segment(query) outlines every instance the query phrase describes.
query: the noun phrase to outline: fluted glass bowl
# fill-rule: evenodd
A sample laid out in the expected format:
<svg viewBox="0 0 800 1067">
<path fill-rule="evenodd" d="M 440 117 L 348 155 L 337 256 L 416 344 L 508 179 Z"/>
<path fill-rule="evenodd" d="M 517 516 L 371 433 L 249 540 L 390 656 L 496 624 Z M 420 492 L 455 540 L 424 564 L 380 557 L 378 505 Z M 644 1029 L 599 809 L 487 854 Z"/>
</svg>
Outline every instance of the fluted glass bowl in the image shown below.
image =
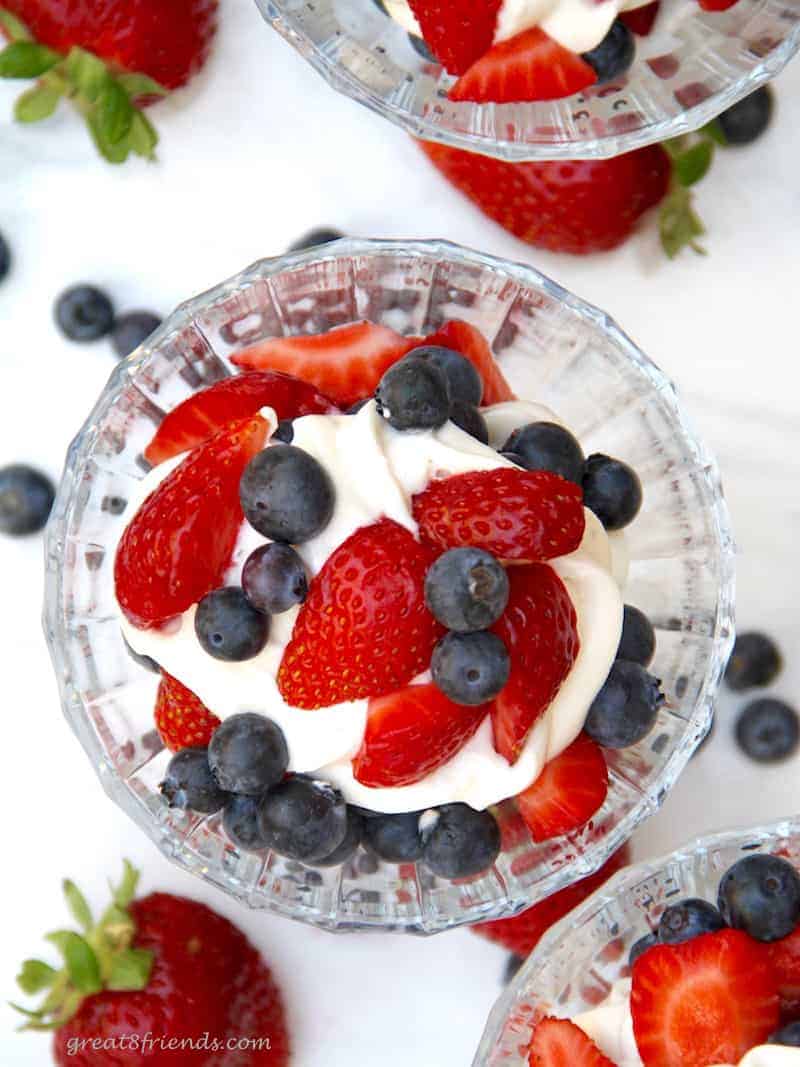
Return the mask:
<svg viewBox="0 0 800 1067">
<path fill-rule="evenodd" d="M 571 1017 L 595 1007 L 606 998 L 616 980 L 629 977 L 628 956 L 633 943 L 656 927 L 663 911 L 677 900 L 694 896 L 716 903 L 718 885 L 724 873 L 739 859 L 756 851 L 783 856 L 800 868 L 800 819 L 793 817 L 765 826 L 714 834 L 699 839 L 665 857 L 632 866 L 620 872 L 555 926 L 543 937 L 492 1010 L 472 1067 L 528 1067 L 527 1050 L 536 1024 L 543 1016 Z"/>
<path fill-rule="evenodd" d="M 146 344 L 118 367 L 71 448 L 47 537 L 46 629 L 66 714 L 109 795 L 149 834 L 166 856 L 254 908 L 265 908 L 330 929 L 379 928 L 427 933 L 516 911 L 595 871 L 660 804 L 710 725 L 712 703 L 732 641 L 732 552 L 726 512 L 714 463 L 687 426 L 669 381 L 606 316 L 531 269 L 438 242 L 346 241 L 261 262 L 177 309 Z M 379 864 L 364 852 L 340 868 L 314 870 L 275 855 L 241 853 L 225 838 L 218 815 L 205 817 L 168 809 L 157 789 L 170 754 L 160 744 L 152 720 L 157 678 L 132 661 L 123 644 L 113 592 L 113 556 L 120 534 L 131 517 L 126 504 L 147 467 L 141 456 L 165 412 L 199 389 L 232 374 L 231 353 L 266 336 L 314 333 L 364 317 L 409 334 L 427 335 L 446 318 L 463 318 L 484 331 L 518 395 L 546 403 L 566 420 L 588 451 L 602 448 L 635 466 L 644 484 L 644 509 L 629 530 L 631 565 L 626 598 L 647 612 L 659 631 L 656 670 L 670 699 L 651 735 L 636 747 L 609 755 L 611 787 L 605 806 L 584 830 L 537 846 L 513 822 L 510 802 L 497 809 L 501 822 L 509 822 L 505 850 L 488 873 L 458 886 L 415 867 Z"/>
<path fill-rule="evenodd" d="M 650 36 L 637 38 L 637 57 L 626 77 L 562 100 L 519 104 L 450 103 L 446 93 L 453 81 L 439 65 L 420 55 L 401 26 L 381 10 L 375 0 L 255 0 L 265 19 L 338 91 L 363 104 L 417 137 L 508 160 L 606 158 L 697 129 L 777 74 L 800 47 L 800 0 L 740 0 L 725 13 L 704 13 L 696 0 L 662 0 L 662 14 Z"/>
</svg>

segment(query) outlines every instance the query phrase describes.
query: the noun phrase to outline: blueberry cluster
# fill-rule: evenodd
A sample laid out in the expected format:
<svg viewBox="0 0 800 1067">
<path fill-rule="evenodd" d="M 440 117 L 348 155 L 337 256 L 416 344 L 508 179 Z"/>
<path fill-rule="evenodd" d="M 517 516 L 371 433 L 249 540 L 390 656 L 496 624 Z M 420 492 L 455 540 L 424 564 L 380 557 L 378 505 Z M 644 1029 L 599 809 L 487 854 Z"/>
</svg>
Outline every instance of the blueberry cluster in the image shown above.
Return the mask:
<svg viewBox="0 0 800 1067">
<path fill-rule="evenodd" d="M 738 745 L 747 756 L 759 763 L 775 763 L 787 759 L 796 752 L 800 743 L 800 718 L 795 709 L 782 700 L 772 697 L 761 697 L 747 703 L 739 714 L 735 727 L 735 736 Z M 774 641 L 766 634 L 750 630 L 737 636 L 733 651 L 725 672 L 725 682 L 735 694 L 769 686 L 778 678 L 783 666 L 783 658 Z"/>
<path fill-rule="evenodd" d="M 78 284 L 67 289 L 58 297 L 54 309 L 55 321 L 61 331 L 69 340 L 80 343 L 89 343 L 109 336 L 116 355 L 124 359 L 149 337 L 161 323 L 160 317 L 148 311 L 133 311 L 117 316 L 113 302 L 108 294 L 96 286 L 88 284 Z"/>
<path fill-rule="evenodd" d="M 47 523 L 55 497 L 55 488 L 50 478 L 38 470 L 26 464 L 11 464 L 0 469 L 0 533 L 15 537 L 21 537 L 41 530 Z"/>
</svg>

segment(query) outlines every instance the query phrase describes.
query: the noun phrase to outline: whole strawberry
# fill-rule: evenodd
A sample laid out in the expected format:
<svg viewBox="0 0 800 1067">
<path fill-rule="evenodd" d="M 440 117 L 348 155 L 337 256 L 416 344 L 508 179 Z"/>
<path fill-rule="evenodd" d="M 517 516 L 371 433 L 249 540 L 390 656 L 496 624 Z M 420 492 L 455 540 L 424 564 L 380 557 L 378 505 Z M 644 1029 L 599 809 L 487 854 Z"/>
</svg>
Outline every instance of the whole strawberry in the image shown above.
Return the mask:
<svg viewBox="0 0 800 1067">
<path fill-rule="evenodd" d="M 95 924 L 86 900 L 72 883 L 64 882 L 66 898 L 82 933 L 61 930 L 47 936 L 61 952 L 65 965 L 60 972 L 37 960 L 25 960 L 18 982 L 26 993 L 47 992 L 41 1010 L 28 1013 L 25 1029 L 54 1029 L 53 1058 L 60 1067 L 129 1067 L 143 1063 L 155 1067 L 180 1065 L 203 1067 L 281 1067 L 288 1063 L 289 1046 L 280 994 L 258 952 L 235 926 L 202 904 L 162 892 L 133 900 L 139 874 L 126 862 L 124 876 L 102 918 Z"/>
</svg>

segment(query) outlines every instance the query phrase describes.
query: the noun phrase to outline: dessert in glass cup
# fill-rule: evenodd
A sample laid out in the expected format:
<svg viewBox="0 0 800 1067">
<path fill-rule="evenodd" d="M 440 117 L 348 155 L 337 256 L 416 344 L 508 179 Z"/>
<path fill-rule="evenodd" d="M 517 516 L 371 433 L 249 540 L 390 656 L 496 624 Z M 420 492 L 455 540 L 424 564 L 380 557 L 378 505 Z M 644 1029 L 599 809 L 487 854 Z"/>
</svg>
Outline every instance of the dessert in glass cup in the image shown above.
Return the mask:
<svg viewBox="0 0 800 1067">
<path fill-rule="evenodd" d="M 146 346 L 120 367 L 71 450 L 48 543 L 47 628 L 68 715 L 110 792 L 171 857 L 248 902 L 331 928 L 378 927 L 426 932 L 513 912 L 596 870 L 662 800 L 709 725 L 713 697 L 731 642 L 731 537 L 713 463 L 685 425 L 668 382 L 608 319 L 533 271 L 439 243 L 344 241 L 259 264 L 179 309 Z"/>
</svg>

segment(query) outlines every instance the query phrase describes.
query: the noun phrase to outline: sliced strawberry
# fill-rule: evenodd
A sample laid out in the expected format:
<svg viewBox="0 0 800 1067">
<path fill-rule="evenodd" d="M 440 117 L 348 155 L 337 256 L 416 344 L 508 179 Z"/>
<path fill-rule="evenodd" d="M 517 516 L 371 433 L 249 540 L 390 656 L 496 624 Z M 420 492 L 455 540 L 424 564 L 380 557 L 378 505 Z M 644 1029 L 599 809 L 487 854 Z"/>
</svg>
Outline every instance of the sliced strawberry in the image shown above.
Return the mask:
<svg viewBox="0 0 800 1067">
<path fill-rule="evenodd" d="M 204 747 L 208 745 L 215 730 L 220 724 L 220 719 L 209 710 L 192 691 L 166 672 L 162 672 L 162 676 L 158 690 L 154 715 L 156 728 L 165 746 L 175 752 L 187 747 Z"/>
<path fill-rule="evenodd" d="M 313 386 L 340 407 L 346 408 L 374 392 L 384 372 L 411 349 L 422 344 L 419 337 L 404 337 L 387 327 L 366 322 L 360 322 L 335 328 L 323 334 L 286 337 L 264 340 L 232 356 L 232 362 L 237 366 L 252 370 L 266 369 L 288 373 Z"/>
<path fill-rule="evenodd" d="M 289 375 L 272 371 L 255 371 L 228 378 L 192 395 L 167 414 L 154 437 L 143 453 L 145 458 L 154 466 L 207 440 L 231 421 L 255 415 L 262 407 L 268 406 L 274 409 L 279 419 L 292 419 L 304 415 L 335 412 L 337 407 L 312 386 Z"/>
<path fill-rule="evenodd" d="M 640 7 L 619 13 L 618 18 L 637 36 L 648 36 L 652 30 L 660 8 L 660 0 L 655 0 Z"/>
<path fill-rule="evenodd" d="M 529 1050 L 528 1061 L 529 1067 L 615 1067 L 612 1061 L 605 1057 L 598 1048 L 580 1028 L 568 1020 L 547 1017 L 537 1024 Z"/>
<path fill-rule="evenodd" d="M 480 375 L 484 386 L 482 405 L 487 406 L 516 398 L 498 365 L 484 336 L 477 328 L 466 322 L 459 320 L 452 320 L 445 323 L 440 330 L 425 339 L 424 345 L 438 345 L 456 350 L 472 363 Z"/>
<path fill-rule="evenodd" d="M 379 697 L 403 687 L 429 665 L 432 650 L 443 631 L 424 604 L 424 578 L 435 555 L 395 521 L 384 519 L 356 531 L 332 553 L 312 582 L 278 670 L 278 686 L 286 702 L 298 708 L 312 709 L 364 698 Z"/>
<path fill-rule="evenodd" d="M 736 4 L 739 0 L 699 0 L 699 4 L 702 10 L 710 12 L 722 12 L 729 9 Z"/>
<path fill-rule="evenodd" d="M 541 774 L 531 786 L 516 797 L 517 806 L 535 841 L 541 842 L 580 828 L 600 809 L 608 792 L 608 772 L 602 749 L 587 737 L 581 734 L 566 750 L 546 764 Z"/>
<path fill-rule="evenodd" d="M 787 937 L 775 942 L 764 944 L 763 948 L 776 975 L 781 1003 L 783 1011 L 795 1018 L 800 1017 L 800 925 Z"/>
<path fill-rule="evenodd" d="M 434 481 L 412 500 L 414 518 L 419 524 L 421 537 L 429 543 L 443 549 L 472 546 L 481 548 L 503 559 L 541 561 L 571 553 L 581 544 L 585 523 L 581 488 L 550 472 L 502 468 L 490 471 L 469 472 Z"/>
<path fill-rule="evenodd" d="M 418 22 L 426 43 L 439 61 L 452 74 L 462 74 L 492 46 L 498 15 L 502 0 L 481 0 L 480 4 L 471 0 L 409 0 L 410 6 Z"/>
<path fill-rule="evenodd" d="M 127 618 L 140 629 L 156 626 L 185 611 L 222 582 L 243 520 L 238 484 L 246 464 L 265 444 L 269 425 L 259 416 L 235 422 L 190 453 L 176 469 L 168 475 L 138 510 L 122 536 L 116 556 L 114 573 L 116 596 Z"/>
<path fill-rule="evenodd" d="M 449 98 L 454 101 L 492 102 L 496 103 L 542 101 L 558 99 L 574 95 L 597 81 L 596 71 L 579 55 L 560 45 L 538 27 L 534 27 L 497 44 L 478 58 L 449 91 Z"/>
<path fill-rule="evenodd" d="M 415 783 L 452 758 L 475 733 L 489 710 L 488 704 L 475 707 L 454 704 L 433 684 L 409 686 L 370 701 L 366 728 L 361 748 L 353 761 L 354 776 L 359 782 L 370 787 L 403 786 Z"/>
<path fill-rule="evenodd" d="M 509 567 L 510 592 L 507 608 L 493 628 L 504 642 L 511 658 L 511 672 L 507 684 L 492 703 L 492 720 L 495 749 L 511 764 L 516 761 L 531 728 L 552 702 L 573 664 L 580 648 L 576 613 L 567 589 L 551 566 L 535 563 L 522 566 Z"/>
<path fill-rule="evenodd" d="M 700 936 L 678 945 L 657 945 L 647 950 L 633 965 L 631 1007 L 635 1039 L 645 1067 L 705 1067 L 710 1064 L 737 1063 L 752 1047 L 762 1044 L 779 1024 L 779 1004 L 776 979 L 759 944 L 742 931 L 725 930 Z"/>
</svg>

